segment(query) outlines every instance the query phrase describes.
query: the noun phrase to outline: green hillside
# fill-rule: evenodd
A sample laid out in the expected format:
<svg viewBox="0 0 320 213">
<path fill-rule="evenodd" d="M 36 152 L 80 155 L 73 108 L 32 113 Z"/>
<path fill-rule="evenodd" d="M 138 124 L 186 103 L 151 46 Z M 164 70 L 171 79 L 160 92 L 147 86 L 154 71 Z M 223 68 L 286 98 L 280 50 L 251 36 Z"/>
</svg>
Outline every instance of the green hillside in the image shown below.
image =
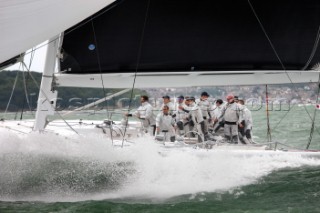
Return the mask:
<svg viewBox="0 0 320 213">
<path fill-rule="evenodd" d="M 0 111 L 4 111 L 8 104 L 13 89 L 14 88 L 14 91 L 7 111 L 35 110 L 36 108 L 39 90 L 38 85 L 40 85 L 42 73 L 34 72 L 29 73 L 20 71 L 2 71 L 0 74 Z M 122 90 L 120 89 L 106 89 L 103 92 L 103 88 L 70 88 L 54 88 L 58 91 L 57 110 L 70 110 L 87 104 L 104 97 L 104 94 L 109 95 Z M 121 105 L 127 107 L 131 93 L 129 92 L 102 104 L 95 106 L 96 109 L 109 107 L 107 108 L 111 109 Z M 138 95 L 147 93 L 144 91 L 134 90 L 134 99 L 133 106 L 137 105 L 139 101 Z M 17 76 L 17 82 L 15 88 L 14 83 Z M 28 96 L 29 103 L 26 101 Z M 32 79 L 36 79 L 36 82 Z"/>
</svg>

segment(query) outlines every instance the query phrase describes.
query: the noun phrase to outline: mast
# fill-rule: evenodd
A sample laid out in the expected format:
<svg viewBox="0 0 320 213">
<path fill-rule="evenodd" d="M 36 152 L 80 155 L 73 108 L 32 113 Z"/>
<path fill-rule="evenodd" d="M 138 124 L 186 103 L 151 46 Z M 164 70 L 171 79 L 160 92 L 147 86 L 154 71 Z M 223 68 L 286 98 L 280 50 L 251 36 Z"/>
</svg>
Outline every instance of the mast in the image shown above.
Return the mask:
<svg viewBox="0 0 320 213">
<path fill-rule="evenodd" d="M 45 64 L 41 82 L 37 107 L 36 116 L 35 122 L 33 130 L 36 131 L 43 131 L 47 123 L 47 115 L 54 115 L 57 97 L 57 91 L 55 91 L 52 85 L 53 83 L 53 75 L 55 70 L 56 58 L 60 44 L 59 34 L 49 40 L 47 51 Z"/>
</svg>

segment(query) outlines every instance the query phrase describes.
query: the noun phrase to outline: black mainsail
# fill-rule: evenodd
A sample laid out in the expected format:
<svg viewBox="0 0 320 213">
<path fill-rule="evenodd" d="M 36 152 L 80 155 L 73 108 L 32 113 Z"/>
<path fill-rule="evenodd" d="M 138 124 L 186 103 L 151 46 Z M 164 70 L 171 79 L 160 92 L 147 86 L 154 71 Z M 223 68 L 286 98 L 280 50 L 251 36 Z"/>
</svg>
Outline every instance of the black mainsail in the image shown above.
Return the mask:
<svg viewBox="0 0 320 213">
<path fill-rule="evenodd" d="M 62 48 L 64 57 L 61 61 L 61 70 L 71 74 L 100 73 L 126 73 L 134 72 L 136 68 L 139 73 L 148 72 L 174 72 L 207 71 L 268 70 L 302 70 L 310 58 L 312 51 L 316 52 L 305 69 L 309 69 L 320 60 L 320 52 L 317 48 L 316 40 L 319 35 L 320 17 L 320 1 L 316 0 L 303 1 L 299 0 L 226 0 L 222 1 L 206 0 L 195 1 L 177 0 L 151 0 L 148 6 L 148 0 L 122 0 L 110 5 L 91 17 L 66 31 Z M 141 59 L 137 60 L 140 45 L 141 43 Z M 147 22 L 143 30 L 145 17 Z M 268 36 L 272 44 L 267 40 Z"/>
</svg>

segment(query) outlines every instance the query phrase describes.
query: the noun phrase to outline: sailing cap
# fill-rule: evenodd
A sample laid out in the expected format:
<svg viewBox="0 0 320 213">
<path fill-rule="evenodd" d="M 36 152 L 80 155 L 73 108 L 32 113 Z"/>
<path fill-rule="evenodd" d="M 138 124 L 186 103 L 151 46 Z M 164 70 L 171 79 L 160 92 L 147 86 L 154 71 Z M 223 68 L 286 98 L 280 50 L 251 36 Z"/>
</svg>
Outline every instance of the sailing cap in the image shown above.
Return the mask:
<svg viewBox="0 0 320 213">
<path fill-rule="evenodd" d="M 220 99 L 219 99 L 215 102 L 221 104 L 224 102 Z"/>
<path fill-rule="evenodd" d="M 184 97 L 184 96 L 181 95 L 176 98 L 178 99 L 182 99 L 183 101 Z"/>
<path fill-rule="evenodd" d="M 203 92 L 202 91 L 201 96 L 205 96 L 209 97 L 209 94 L 207 92 Z"/>
<path fill-rule="evenodd" d="M 169 99 L 171 98 L 167 95 L 166 95 L 161 98 L 164 98 Z"/>
<path fill-rule="evenodd" d="M 234 96 L 232 95 L 228 95 L 226 98 L 227 100 L 234 99 Z"/>
<path fill-rule="evenodd" d="M 191 100 L 195 101 L 195 98 L 191 96 L 191 97 L 186 98 L 186 100 Z"/>
</svg>

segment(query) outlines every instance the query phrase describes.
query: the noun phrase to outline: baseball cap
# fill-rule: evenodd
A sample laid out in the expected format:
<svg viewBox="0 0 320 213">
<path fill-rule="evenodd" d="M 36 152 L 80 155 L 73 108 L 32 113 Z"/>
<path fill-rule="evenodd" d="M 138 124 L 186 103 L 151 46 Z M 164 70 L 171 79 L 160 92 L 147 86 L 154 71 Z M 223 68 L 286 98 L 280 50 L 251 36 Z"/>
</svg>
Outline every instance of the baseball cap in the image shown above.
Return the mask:
<svg viewBox="0 0 320 213">
<path fill-rule="evenodd" d="M 191 96 L 191 97 L 186 98 L 186 100 L 191 100 L 195 101 L 195 98 Z"/>
<path fill-rule="evenodd" d="M 203 92 L 202 91 L 201 96 L 205 96 L 209 97 L 209 94 L 207 92 Z"/>
</svg>

